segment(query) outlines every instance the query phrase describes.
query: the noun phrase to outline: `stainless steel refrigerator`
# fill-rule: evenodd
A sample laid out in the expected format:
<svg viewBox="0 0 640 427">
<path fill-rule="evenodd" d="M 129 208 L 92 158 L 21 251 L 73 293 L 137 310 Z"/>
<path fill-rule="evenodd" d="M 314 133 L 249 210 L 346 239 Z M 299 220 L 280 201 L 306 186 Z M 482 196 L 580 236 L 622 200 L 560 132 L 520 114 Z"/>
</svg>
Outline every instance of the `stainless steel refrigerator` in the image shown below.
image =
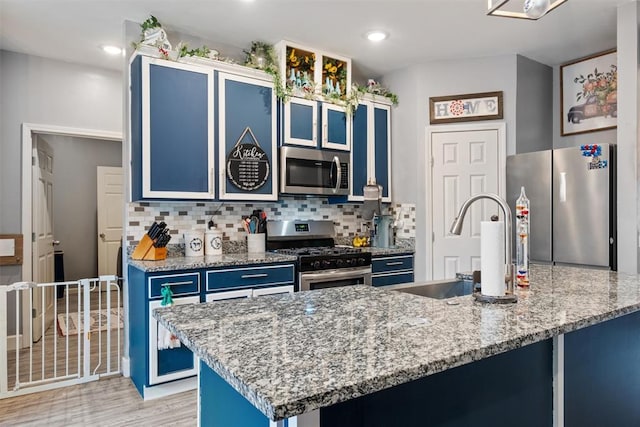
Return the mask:
<svg viewBox="0 0 640 427">
<path fill-rule="evenodd" d="M 515 201 L 519 197 L 521 186 L 525 187 L 526 194 L 530 201 L 530 261 L 537 262 L 583 265 L 616 269 L 616 173 L 615 144 L 598 144 L 595 149 L 593 145 L 573 148 L 558 149 L 521 154 L 507 157 L 507 201 L 515 213 Z"/>
</svg>

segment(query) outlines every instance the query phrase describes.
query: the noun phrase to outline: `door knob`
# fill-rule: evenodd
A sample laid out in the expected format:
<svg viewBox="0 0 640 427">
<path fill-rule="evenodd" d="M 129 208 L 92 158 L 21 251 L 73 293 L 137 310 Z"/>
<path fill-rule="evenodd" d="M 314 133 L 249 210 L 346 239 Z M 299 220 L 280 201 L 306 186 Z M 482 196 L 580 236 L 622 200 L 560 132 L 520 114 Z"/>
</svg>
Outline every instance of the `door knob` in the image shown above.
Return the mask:
<svg viewBox="0 0 640 427">
<path fill-rule="evenodd" d="M 58 240 L 53 240 L 52 242 L 52 246 L 56 246 L 60 245 L 60 241 Z"/>
<path fill-rule="evenodd" d="M 103 233 L 100 233 L 99 237 L 103 239 L 107 236 Z"/>
</svg>

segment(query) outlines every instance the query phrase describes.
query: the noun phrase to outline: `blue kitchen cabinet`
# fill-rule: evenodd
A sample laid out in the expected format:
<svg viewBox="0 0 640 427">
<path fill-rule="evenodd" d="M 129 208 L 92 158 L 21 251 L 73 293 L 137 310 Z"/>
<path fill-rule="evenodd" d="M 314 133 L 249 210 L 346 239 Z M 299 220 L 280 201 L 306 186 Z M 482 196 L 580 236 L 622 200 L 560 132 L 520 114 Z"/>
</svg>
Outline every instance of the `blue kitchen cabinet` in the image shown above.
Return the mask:
<svg viewBox="0 0 640 427">
<path fill-rule="evenodd" d="M 392 255 L 376 256 L 372 257 L 372 286 L 384 286 L 397 284 L 414 282 L 414 254 L 399 254 L 397 255 Z"/>
<path fill-rule="evenodd" d="M 201 303 L 201 275 L 199 271 L 188 271 L 153 273 L 146 273 L 130 266 L 128 277 L 131 309 L 129 313 L 130 343 L 129 354 L 132 380 L 143 398 L 148 399 L 190 389 L 194 387 L 199 365 L 193 353 L 184 345 L 171 349 L 158 350 L 158 335 L 161 328 L 153 316 L 153 310 L 160 307 L 162 298 L 161 289 L 167 285 L 172 291 L 174 305 Z"/>
<path fill-rule="evenodd" d="M 324 102 L 293 97 L 283 104 L 283 145 L 294 145 L 350 151 L 351 147 L 351 120 L 342 106 Z M 317 142 L 320 137 L 320 143 Z"/>
<path fill-rule="evenodd" d="M 356 110 L 353 119 L 352 177 L 352 193 L 348 199 L 352 201 L 363 201 L 363 186 L 370 182 L 382 185 L 382 201 L 391 203 L 391 163 L 390 159 L 391 145 L 390 121 L 391 111 L 390 105 L 377 101 L 363 100 Z"/>
<path fill-rule="evenodd" d="M 322 129 L 321 146 L 323 148 L 347 151 L 351 151 L 351 120 L 344 107 L 329 103 L 324 102 L 321 106 Z"/>
<path fill-rule="evenodd" d="M 293 293 L 295 285 L 295 264 L 278 264 L 274 265 L 267 265 L 225 268 L 205 271 L 205 302 L 222 300 L 246 298 L 285 293 Z"/>
<path fill-rule="evenodd" d="M 317 135 L 318 111 L 318 101 L 292 97 L 283 105 L 284 113 L 283 126 L 284 132 L 283 143 L 290 145 L 298 145 L 312 147 L 318 147 Z"/>
<path fill-rule="evenodd" d="M 214 127 L 213 98 L 214 88 L 213 69 L 143 56 L 136 56 L 131 63 L 131 150 L 132 200 L 155 199 L 214 199 L 214 150 L 213 131 Z"/>
<path fill-rule="evenodd" d="M 277 153 L 276 100 L 272 81 L 242 76 L 224 72 L 217 72 L 218 104 L 218 132 L 217 141 L 219 152 L 219 200 L 277 200 L 277 164 Z M 254 152 L 264 153 L 263 157 L 249 158 L 237 151 L 241 146 L 251 151 L 252 146 L 257 148 Z M 234 163 L 242 169 L 235 175 L 229 173 Z M 244 181 L 239 180 L 237 176 L 243 176 Z"/>
</svg>

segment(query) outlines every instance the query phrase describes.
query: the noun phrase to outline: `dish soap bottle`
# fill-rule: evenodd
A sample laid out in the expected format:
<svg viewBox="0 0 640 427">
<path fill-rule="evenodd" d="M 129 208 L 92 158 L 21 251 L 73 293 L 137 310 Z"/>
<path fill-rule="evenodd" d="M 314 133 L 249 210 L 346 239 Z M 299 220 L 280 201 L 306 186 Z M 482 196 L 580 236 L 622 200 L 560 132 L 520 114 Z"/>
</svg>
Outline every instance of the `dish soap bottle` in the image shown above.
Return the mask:
<svg viewBox="0 0 640 427">
<path fill-rule="evenodd" d="M 529 236 L 530 202 L 526 195 L 524 186 L 522 186 L 520 195 L 516 202 L 516 277 L 517 285 L 521 287 L 529 287 Z"/>
</svg>

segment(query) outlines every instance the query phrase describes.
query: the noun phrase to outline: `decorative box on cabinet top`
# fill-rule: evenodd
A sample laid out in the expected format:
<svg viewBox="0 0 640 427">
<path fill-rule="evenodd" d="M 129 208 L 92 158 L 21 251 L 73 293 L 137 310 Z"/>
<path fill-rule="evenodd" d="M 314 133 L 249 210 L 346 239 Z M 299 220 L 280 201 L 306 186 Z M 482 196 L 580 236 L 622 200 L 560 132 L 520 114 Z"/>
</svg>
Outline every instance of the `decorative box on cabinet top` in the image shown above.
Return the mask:
<svg viewBox="0 0 640 427">
<path fill-rule="evenodd" d="M 316 95 L 322 95 L 325 100 L 338 99 L 344 99 L 350 90 L 351 86 L 351 59 L 338 55 L 307 47 L 284 40 L 275 45 L 279 56 L 281 73 L 285 87 L 292 91 L 293 96 L 304 98 Z"/>
</svg>

